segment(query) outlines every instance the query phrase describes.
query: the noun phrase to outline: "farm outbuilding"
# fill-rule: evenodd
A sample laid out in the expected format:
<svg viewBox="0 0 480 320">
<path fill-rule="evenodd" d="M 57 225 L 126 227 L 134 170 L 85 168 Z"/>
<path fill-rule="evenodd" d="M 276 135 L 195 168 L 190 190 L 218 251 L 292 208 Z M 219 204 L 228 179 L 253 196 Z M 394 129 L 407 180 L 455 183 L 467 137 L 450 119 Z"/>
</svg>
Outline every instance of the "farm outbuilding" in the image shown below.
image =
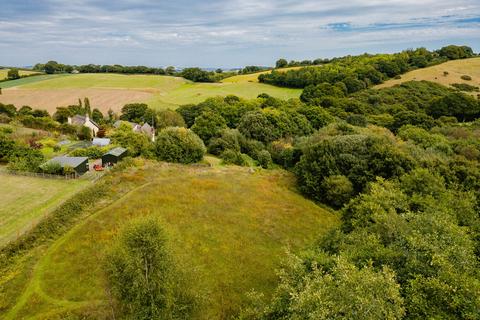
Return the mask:
<svg viewBox="0 0 480 320">
<path fill-rule="evenodd" d="M 63 156 L 59 156 L 51 159 L 46 163 L 59 163 L 62 168 L 69 167 L 73 169 L 78 175 L 82 175 L 83 174 L 89 170 L 88 161 L 88 157 L 75 157 Z"/>
<path fill-rule="evenodd" d="M 102 156 L 102 165 L 105 166 L 108 164 L 114 164 L 123 159 L 127 154 L 127 149 L 121 147 L 117 147 L 113 149 L 112 149 L 106 153 Z"/>
<path fill-rule="evenodd" d="M 106 146 L 110 144 L 110 139 L 108 138 L 93 138 L 92 143 L 93 146 L 97 146 L 101 147 Z"/>
</svg>

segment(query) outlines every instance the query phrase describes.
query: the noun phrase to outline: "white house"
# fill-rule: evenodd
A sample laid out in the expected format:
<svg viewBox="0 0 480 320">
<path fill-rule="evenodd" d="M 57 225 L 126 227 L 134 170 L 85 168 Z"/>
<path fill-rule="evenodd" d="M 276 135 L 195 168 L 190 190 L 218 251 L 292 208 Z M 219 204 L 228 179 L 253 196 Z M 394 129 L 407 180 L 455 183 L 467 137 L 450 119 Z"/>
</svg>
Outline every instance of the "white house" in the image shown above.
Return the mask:
<svg viewBox="0 0 480 320">
<path fill-rule="evenodd" d="M 92 132 L 92 136 L 96 136 L 99 130 L 100 130 L 100 126 L 94 122 L 94 121 L 89 118 L 88 114 L 84 116 L 80 115 L 76 115 L 72 117 L 68 117 L 68 124 L 70 124 L 76 126 L 84 126 L 90 128 Z"/>
</svg>

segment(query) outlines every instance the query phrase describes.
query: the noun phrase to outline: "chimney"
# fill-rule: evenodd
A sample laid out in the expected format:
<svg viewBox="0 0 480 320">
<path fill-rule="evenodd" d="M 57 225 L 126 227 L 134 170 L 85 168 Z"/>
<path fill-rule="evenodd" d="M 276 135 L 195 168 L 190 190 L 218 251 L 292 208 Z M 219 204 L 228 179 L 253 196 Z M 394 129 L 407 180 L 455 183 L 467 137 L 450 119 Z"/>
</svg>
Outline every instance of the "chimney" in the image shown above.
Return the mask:
<svg viewBox="0 0 480 320">
<path fill-rule="evenodd" d="M 86 123 L 90 121 L 88 113 L 85 115 L 85 121 Z"/>
</svg>

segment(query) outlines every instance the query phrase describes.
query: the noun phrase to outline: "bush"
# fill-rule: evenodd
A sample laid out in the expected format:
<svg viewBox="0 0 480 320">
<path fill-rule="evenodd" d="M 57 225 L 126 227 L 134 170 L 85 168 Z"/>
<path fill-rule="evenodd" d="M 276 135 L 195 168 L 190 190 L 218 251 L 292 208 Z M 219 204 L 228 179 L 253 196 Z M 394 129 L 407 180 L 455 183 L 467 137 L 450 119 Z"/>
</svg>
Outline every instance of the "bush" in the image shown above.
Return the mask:
<svg viewBox="0 0 480 320">
<path fill-rule="evenodd" d="M 92 134 L 91 129 L 85 126 L 82 126 L 77 129 L 77 137 L 81 140 L 86 140 L 88 141 L 92 139 Z"/>
<path fill-rule="evenodd" d="M 224 164 L 233 164 L 237 165 L 242 166 L 246 165 L 246 162 L 243 156 L 239 151 L 227 149 L 220 156 L 223 161 Z"/>
<path fill-rule="evenodd" d="M 90 159 L 98 159 L 102 157 L 102 156 L 107 150 L 106 148 L 102 148 L 97 146 L 90 146 L 92 147 L 84 148 L 80 148 L 76 149 L 71 152 L 70 153 L 71 156 L 78 157 L 87 157 Z"/>
<path fill-rule="evenodd" d="M 8 156 L 8 166 L 10 170 L 19 171 L 38 172 L 40 168 L 39 167 L 45 160 L 43 154 L 38 150 L 34 149 L 24 146 L 16 146 Z"/>
<path fill-rule="evenodd" d="M 340 208 L 344 204 L 348 202 L 354 195 L 354 191 L 353 186 L 351 182 L 346 176 L 340 175 L 333 175 L 325 178 L 322 184 L 322 189 L 325 195 L 324 196 L 326 202 L 336 208 Z"/>
<path fill-rule="evenodd" d="M 185 127 L 186 125 L 184 120 L 182 116 L 177 112 L 173 110 L 163 110 L 158 112 L 157 117 L 158 121 L 157 122 L 157 126 L 155 126 L 159 129 L 163 129 L 167 127 Z"/>
<path fill-rule="evenodd" d="M 221 137 L 217 138 L 211 139 L 210 143 L 208 147 L 208 152 L 214 155 L 219 155 L 227 149 L 235 151 L 240 152 L 241 148 L 241 144 L 245 139 L 238 130 L 234 129 L 226 129 L 222 131 Z"/>
<path fill-rule="evenodd" d="M 61 165 L 57 162 L 48 162 L 40 166 L 40 168 L 42 171 L 42 172 L 50 174 L 59 175 L 63 174 L 63 169 Z"/>
<path fill-rule="evenodd" d="M 154 150 L 155 156 L 160 160 L 170 162 L 175 162 L 188 164 L 201 161 L 206 151 L 203 141 L 192 131 L 185 128 L 171 127 L 161 130 L 155 143 Z"/>
<path fill-rule="evenodd" d="M 462 75 L 461 78 L 462 80 L 471 81 L 472 80 L 471 76 L 467 75 Z"/>
<path fill-rule="evenodd" d="M 166 244 L 166 236 L 164 231 L 157 220 L 144 218 L 129 223 L 121 230 L 112 249 L 107 253 L 105 261 L 105 269 L 109 283 L 115 296 L 123 308 L 126 314 L 136 319 L 164 319 L 171 318 L 172 311 L 175 307 L 174 298 L 174 265 Z"/>
<path fill-rule="evenodd" d="M 257 158 L 257 160 L 259 164 L 261 167 L 266 169 L 270 166 L 272 162 L 272 158 L 270 154 L 267 150 L 262 150 L 258 153 Z"/>
<path fill-rule="evenodd" d="M 196 118 L 194 124 L 190 129 L 194 132 L 203 140 L 205 144 L 208 144 L 211 139 L 220 135 L 223 129 L 226 129 L 227 127 L 225 120 L 222 116 L 214 112 L 210 111 L 204 111 L 200 116 Z"/>
<path fill-rule="evenodd" d="M 470 85 L 469 84 L 461 83 L 454 83 L 450 85 L 461 91 L 470 92 L 477 92 L 479 91 L 479 87 Z"/>
<path fill-rule="evenodd" d="M 349 115 L 346 119 L 347 123 L 351 124 L 352 125 L 362 127 L 366 127 L 368 123 L 366 118 L 364 115 L 358 114 L 352 114 L 354 115 Z"/>
<path fill-rule="evenodd" d="M 301 154 L 301 150 L 293 146 L 292 143 L 286 140 L 278 140 L 273 142 L 268 148 L 272 158 L 273 162 L 278 164 L 285 168 L 292 168 L 300 159 Z"/>
</svg>

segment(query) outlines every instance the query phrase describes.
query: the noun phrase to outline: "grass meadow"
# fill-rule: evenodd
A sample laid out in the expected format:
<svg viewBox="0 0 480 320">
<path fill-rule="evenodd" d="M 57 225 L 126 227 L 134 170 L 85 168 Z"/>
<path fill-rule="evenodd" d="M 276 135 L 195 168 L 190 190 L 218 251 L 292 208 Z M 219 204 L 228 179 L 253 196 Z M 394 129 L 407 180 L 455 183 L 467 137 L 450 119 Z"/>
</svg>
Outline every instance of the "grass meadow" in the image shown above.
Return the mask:
<svg viewBox="0 0 480 320">
<path fill-rule="evenodd" d="M 401 76 L 401 79 L 391 79 L 380 85 L 375 87 L 378 88 L 388 87 L 412 80 L 419 81 L 423 80 L 435 82 L 447 86 L 456 83 L 464 83 L 476 86 L 480 86 L 480 58 L 476 58 L 462 59 L 449 61 L 441 64 L 425 68 L 415 70 L 407 73 Z M 469 81 L 461 79 L 461 75 L 468 75 L 473 79 Z M 445 70 L 448 74 L 444 75 Z"/>
<path fill-rule="evenodd" d="M 338 224 L 337 215 L 304 198 L 294 190 L 294 180 L 292 175 L 282 170 L 263 170 L 251 173 L 245 168 L 231 166 L 211 168 L 207 167 L 155 164 L 149 164 L 117 175 L 108 188 L 111 195 L 124 194 L 118 199 L 110 203 L 104 198 L 100 207 L 92 210 L 69 231 L 47 245 L 37 247 L 18 259 L 18 265 L 0 277 L 0 297 L 4 297 L 3 306 L 0 298 L 0 320 L 29 318 L 42 319 L 85 318 L 104 319 L 112 317 L 107 287 L 101 265 L 104 253 L 119 227 L 130 219 L 141 216 L 153 216 L 159 219 L 164 226 L 169 237 L 169 243 L 179 269 L 186 275 L 191 288 L 201 297 L 194 319 L 227 319 L 238 311 L 247 300 L 247 293 L 254 289 L 269 296 L 276 285 L 275 271 L 288 248 L 294 252 L 310 244 L 323 234 Z M 129 192 L 119 192 L 128 186 Z"/>
<path fill-rule="evenodd" d="M 81 180 L 70 181 L 47 179 L 32 177 L 10 175 L 0 170 L 0 192 L 2 200 L 2 204 L 0 207 L 0 247 L 4 245 L 9 241 L 13 240 L 27 230 L 31 228 L 44 216 L 50 212 L 63 201 L 69 198 L 85 186 L 88 182 Z"/>
</svg>

